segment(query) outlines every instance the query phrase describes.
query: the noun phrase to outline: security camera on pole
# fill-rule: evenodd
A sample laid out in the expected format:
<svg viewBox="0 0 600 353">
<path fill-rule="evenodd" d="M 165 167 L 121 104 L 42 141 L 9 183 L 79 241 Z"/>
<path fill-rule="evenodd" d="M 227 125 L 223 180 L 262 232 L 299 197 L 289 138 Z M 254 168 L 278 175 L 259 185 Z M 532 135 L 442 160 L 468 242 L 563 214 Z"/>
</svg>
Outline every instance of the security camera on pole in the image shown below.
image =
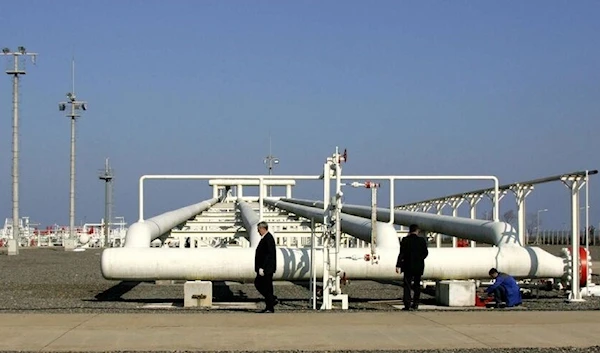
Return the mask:
<svg viewBox="0 0 600 353">
<path fill-rule="evenodd" d="M 77 114 L 77 110 L 87 110 L 87 102 L 77 100 L 75 93 L 75 64 L 73 60 L 72 65 L 72 92 L 67 93 L 68 101 L 59 103 L 59 111 L 67 111 L 67 105 L 70 105 L 69 113 L 66 116 L 70 118 L 71 122 L 71 142 L 70 165 L 70 207 L 69 232 L 68 239 L 63 239 L 63 245 L 65 250 L 72 250 L 76 247 L 77 241 L 75 231 L 75 123 L 77 118 L 81 116 Z"/>
<path fill-rule="evenodd" d="M 14 65 L 12 70 L 7 70 L 6 73 L 13 76 L 13 140 L 12 149 L 13 153 L 12 176 L 12 189 L 13 193 L 12 198 L 13 207 L 12 226 L 12 238 L 8 242 L 8 255 L 17 255 L 20 241 L 19 206 L 19 117 L 18 113 L 19 83 L 19 75 L 26 75 L 25 70 L 19 68 L 21 56 L 31 56 L 34 65 L 38 53 L 30 53 L 26 51 L 25 47 L 19 46 L 17 51 L 13 52 L 8 48 L 3 48 L 0 55 L 7 56 L 13 56 L 14 60 Z"/>
<path fill-rule="evenodd" d="M 266 158 L 265 156 L 264 162 L 268 170 L 269 175 L 272 175 L 272 171 L 274 167 L 274 166 L 279 164 L 279 159 L 276 157 L 272 155 L 271 146 L 271 138 L 269 135 L 269 154 Z M 268 186 L 268 196 L 271 197 L 272 195 L 272 186 Z"/>
</svg>

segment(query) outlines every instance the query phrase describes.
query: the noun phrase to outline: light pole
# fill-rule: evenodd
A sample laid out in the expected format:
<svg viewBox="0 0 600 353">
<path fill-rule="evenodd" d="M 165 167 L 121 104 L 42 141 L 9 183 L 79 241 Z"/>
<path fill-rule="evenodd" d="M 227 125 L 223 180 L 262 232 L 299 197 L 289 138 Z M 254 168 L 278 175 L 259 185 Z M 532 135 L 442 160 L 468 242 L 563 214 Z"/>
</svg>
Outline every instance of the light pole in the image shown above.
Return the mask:
<svg viewBox="0 0 600 353">
<path fill-rule="evenodd" d="M 13 127 L 12 131 L 13 137 L 12 149 L 13 153 L 12 174 L 12 200 L 13 206 L 12 215 L 13 221 L 12 229 L 13 247 L 9 240 L 9 247 L 8 251 L 9 255 L 17 255 L 20 241 L 19 212 L 19 123 L 18 106 L 19 90 L 19 75 L 26 75 L 25 70 L 19 68 L 20 56 L 31 56 L 34 65 L 37 53 L 30 53 L 26 51 L 25 47 L 19 46 L 16 51 L 12 52 L 9 48 L 3 48 L 0 55 L 7 56 L 13 56 L 14 60 L 13 70 L 7 70 L 6 74 L 13 76 Z"/>
<path fill-rule="evenodd" d="M 59 111 L 64 111 L 67 109 L 67 105 L 70 105 L 70 112 L 65 115 L 71 119 L 71 142 L 70 165 L 70 201 L 69 238 L 71 242 L 75 240 L 75 124 L 76 120 L 80 115 L 76 114 L 78 110 L 87 110 L 87 102 L 81 101 L 77 101 L 75 93 L 75 64 L 73 59 L 72 64 L 72 92 L 67 93 L 68 101 L 59 103 Z M 62 244 L 65 246 L 65 250 L 69 250 L 75 244 Z"/>
<path fill-rule="evenodd" d="M 586 209 L 585 220 L 586 218 L 585 227 L 585 236 L 586 252 L 589 253 L 589 209 L 590 207 L 588 203 L 588 198 L 586 193 L 586 205 L 587 206 L 580 207 L 580 210 Z M 586 191 L 587 193 L 587 181 L 586 183 Z"/>
<path fill-rule="evenodd" d="M 537 211 L 537 221 L 536 234 L 537 232 L 536 239 L 536 243 L 540 244 L 539 243 L 539 236 L 540 230 L 539 232 L 540 224 L 540 213 L 542 212 L 546 212 L 549 210 L 547 209 L 542 209 Z"/>
<path fill-rule="evenodd" d="M 264 160 L 264 162 L 267 167 L 270 176 L 271 174 L 272 176 L 272 170 L 274 166 L 279 164 L 279 159 L 272 155 L 271 148 L 271 138 L 269 135 L 269 154 Z M 268 196 L 272 196 L 272 186 L 269 186 L 269 189 Z"/>
<path fill-rule="evenodd" d="M 104 247 L 110 247 L 109 234 L 110 226 L 111 222 L 112 190 L 112 185 L 113 175 L 112 170 L 109 165 L 109 160 L 107 157 L 105 164 L 105 169 L 100 172 L 99 179 L 105 181 L 105 206 L 104 229 Z"/>
</svg>

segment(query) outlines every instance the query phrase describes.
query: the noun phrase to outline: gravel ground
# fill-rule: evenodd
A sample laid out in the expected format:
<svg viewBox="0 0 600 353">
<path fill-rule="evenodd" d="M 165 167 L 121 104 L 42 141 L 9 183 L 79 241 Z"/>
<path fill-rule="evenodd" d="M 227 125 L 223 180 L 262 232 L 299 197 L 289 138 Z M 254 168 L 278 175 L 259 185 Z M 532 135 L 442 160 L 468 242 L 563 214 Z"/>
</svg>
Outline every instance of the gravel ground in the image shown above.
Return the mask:
<svg viewBox="0 0 600 353">
<path fill-rule="evenodd" d="M 399 351 L 383 350 L 360 351 L 358 350 L 345 350 L 325 351 L 328 353 L 359 353 L 363 352 L 376 353 L 387 353 L 398 352 L 409 353 L 413 352 L 424 353 L 504 353 L 585 353 L 600 352 L 600 346 L 592 346 L 594 347 L 580 348 L 567 347 L 557 348 L 522 348 L 500 349 L 496 348 L 492 349 L 455 349 L 433 350 L 403 350 Z M 262 351 L 266 353 L 306 353 L 319 352 L 317 351 L 292 350 L 288 351 Z M 197 351 L 147 351 L 154 353 L 193 352 Z M 106 351 L 104 352 L 141 353 L 146 353 L 143 351 Z M 221 353 L 230 352 L 232 351 L 200 351 L 204 353 Z M 250 352 L 255 353 L 255 351 L 241 351 L 234 351 L 240 353 Z M 29 353 L 26 351 L 20 351 L 17 353 Z M 1 351 L 8 353 L 14 353 L 11 351 Z M 55 353 L 62 353 L 59 351 L 52 351 Z"/>
<path fill-rule="evenodd" d="M 17 257 L 0 254 L 0 312 L 20 312 L 31 311 L 56 312 L 154 312 L 158 311 L 179 313 L 186 312 L 201 312 L 207 310 L 198 308 L 183 308 L 183 284 L 157 285 L 153 282 L 122 282 L 105 280 L 100 273 L 101 249 L 89 249 L 84 252 L 65 252 L 62 248 L 22 249 Z M 396 310 L 390 304 L 401 304 L 402 289 L 398 282 L 382 283 L 371 281 L 352 281 L 343 288 L 350 298 L 349 306 L 351 310 L 359 311 L 372 310 Z M 539 298 L 524 298 L 524 310 L 598 310 L 600 306 L 600 297 L 587 298 L 584 303 L 567 303 L 564 293 L 557 291 L 539 291 Z M 281 301 L 278 310 L 311 311 L 309 300 L 311 293 L 307 283 L 292 284 L 287 282 L 275 285 L 275 292 Z M 246 284 L 214 282 L 214 302 L 259 302 L 261 297 L 251 282 Z M 424 305 L 434 304 L 433 291 L 428 289 L 422 296 Z M 144 307 L 156 303 L 175 303 L 171 308 L 155 309 Z M 234 312 L 240 310 L 228 310 Z"/>
</svg>

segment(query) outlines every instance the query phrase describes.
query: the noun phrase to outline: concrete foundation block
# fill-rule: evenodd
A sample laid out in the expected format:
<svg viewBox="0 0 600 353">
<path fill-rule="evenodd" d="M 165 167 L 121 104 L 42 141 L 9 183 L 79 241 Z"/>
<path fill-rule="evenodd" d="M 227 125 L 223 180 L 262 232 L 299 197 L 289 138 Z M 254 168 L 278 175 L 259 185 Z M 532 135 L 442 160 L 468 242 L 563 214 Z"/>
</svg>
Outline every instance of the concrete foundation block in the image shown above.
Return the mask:
<svg viewBox="0 0 600 353">
<path fill-rule="evenodd" d="M 14 239 L 8 239 L 7 243 L 8 249 L 8 255 L 18 255 L 19 251 L 19 249 L 17 241 Z"/>
<path fill-rule="evenodd" d="M 212 281 L 187 281 L 184 285 L 184 307 L 212 307 Z"/>
<path fill-rule="evenodd" d="M 63 242 L 64 250 L 67 251 L 71 251 L 75 249 L 77 244 L 77 243 L 76 239 L 64 239 Z"/>
<path fill-rule="evenodd" d="M 439 305 L 455 307 L 466 307 L 475 305 L 476 288 L 474 282 L 470 281 L 439 281 L 436 285 L 436 301 Z"/>
</svg>

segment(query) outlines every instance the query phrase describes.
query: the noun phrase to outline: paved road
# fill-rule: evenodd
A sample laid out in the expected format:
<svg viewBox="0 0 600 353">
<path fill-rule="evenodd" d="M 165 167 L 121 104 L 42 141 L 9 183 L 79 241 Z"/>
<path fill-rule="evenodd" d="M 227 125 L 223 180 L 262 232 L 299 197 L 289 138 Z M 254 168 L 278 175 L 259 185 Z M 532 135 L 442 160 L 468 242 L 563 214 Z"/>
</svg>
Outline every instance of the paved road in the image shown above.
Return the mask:
<svg viewBox="0 0 600 353">
<path fill-rule="evenodd" d="M 600 311 L 556 312 L 492 311 L 464 312 L 331 312 L 259 314 L 242 312 L 203 312 L 195 314 L 160 313 L 138 314 L 0 314 L 0 350 L 72 351 L 139 350 L 149 351 L 168 350 L 339 350 L 485 348 L 535 347 L 558 347 L 563 346 L 586 347 L 600 345 Z M 265 331 L 269 338 L 265 339 Z"/>
</svg>

